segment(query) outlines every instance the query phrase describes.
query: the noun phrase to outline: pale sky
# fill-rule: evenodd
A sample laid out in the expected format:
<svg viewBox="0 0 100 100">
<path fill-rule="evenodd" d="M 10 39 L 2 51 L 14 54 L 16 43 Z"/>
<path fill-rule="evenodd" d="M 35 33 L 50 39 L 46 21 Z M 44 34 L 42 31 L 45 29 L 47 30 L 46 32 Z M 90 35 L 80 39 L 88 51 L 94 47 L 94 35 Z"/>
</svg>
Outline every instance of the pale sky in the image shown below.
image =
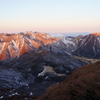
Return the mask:
<svg viewBox="0 0 100 100">
<path fill-rule="evenodd" d="M 49 32 L 68 33 L 90 32 L 88 33 L 96 32 L 100 32 L 100 0 L 0 0 L 0 33 L 3 32 L 13 32 L 30 31 Z"/>
</svg>

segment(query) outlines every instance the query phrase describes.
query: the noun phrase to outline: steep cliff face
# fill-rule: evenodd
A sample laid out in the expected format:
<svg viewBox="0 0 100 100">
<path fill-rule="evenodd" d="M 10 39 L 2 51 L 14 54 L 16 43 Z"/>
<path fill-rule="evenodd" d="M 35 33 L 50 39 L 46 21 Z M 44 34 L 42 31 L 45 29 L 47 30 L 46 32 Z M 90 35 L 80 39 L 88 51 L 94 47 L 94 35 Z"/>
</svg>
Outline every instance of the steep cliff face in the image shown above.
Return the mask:
<svg viewBox="0 0 100 100">
<path fill-rule="evenodd" d="M 46 93 L 42 96 L 37 99 L 38 100 L 100 100 L 100 61 L 98 62 L 96 62 L 96 63 L 84 66 L 77 69 L 63 82 L 59 85 L 54 87 L 50 87 Z"/>
<path fill-rule="evenodd" d="M 81 66 L 84 65 L 91 63 L 90 61 L 84 60 L 83 61 L 80 59 L 76 58 L 72 58 L 67 55 L 58 54 L 51 51 L 38 51 L 34 52 L 35 51 L 31 52 L 25 53 L 21 55 L 17 58 L 12 59 L 7 62 L 5 61 L 0 62 L 0 88 L 8 89 L 9 88 L 13 88 L 18 91 L 19 91 L 20 94 L 29 94 L 31 91 L 33 94 L 33 96 L 38 96 L 44 93 L 48 87 L 55 83 L 59 84 L 60 82 L 64 81 L 64 79 L 72 73 L 72 71 Z"/>
</svg>

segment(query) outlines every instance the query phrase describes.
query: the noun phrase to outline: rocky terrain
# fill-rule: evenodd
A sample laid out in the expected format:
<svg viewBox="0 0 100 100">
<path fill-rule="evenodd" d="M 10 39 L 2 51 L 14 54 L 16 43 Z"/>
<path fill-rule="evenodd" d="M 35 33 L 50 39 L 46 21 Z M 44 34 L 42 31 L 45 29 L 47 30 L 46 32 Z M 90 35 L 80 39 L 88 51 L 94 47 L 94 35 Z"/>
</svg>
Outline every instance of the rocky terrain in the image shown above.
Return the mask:
<svg viewBox="0 0 100 100">
<path fill-rule="evenodd" d="M 60 54 L 57 54 L 51 51 L 39 51 L 37 52 L 32 52 L 26 53 L 22 55 L 17 58 L 7 61 L 2 61 L 0 64 L 0 88 L 4 89 L 8 89 L 12 88 L 16 90 L 19 94 L 24 95 L 32 93 L 33 96 L 36 97 L 44 93 L 47 89 L 47 88 L 53 84 L 58 84 L 62 82 L 67 77 L 77 68 L 82 66 L 94 62 L 90 59 L 91 60 L 83 60 L 79 58 L 73 57 L 69 57 L 68 55 L 64 56 Z"/>
<path fill-rule="evenodd" d="M 94 33 L 87 35 L 83 36 L 81 35 L 76 37 L 70 38 L 72 37 L 60 36 L 56 36 L 51 34 L 35 32 L 25 32 L 27 33 L 20 32 L 22 33 L 14 34 L 10 34 L 4 33 L 0 34 L 0 60 L 3 61 L 1 60 L 11 59 L 15 57 L 19 57 L 22 54 L 31 51 L 38 51 L 42 50 L 51 51 L 51 50 L 56 53 L 66 54 L 71 55 L 73 54 L 78 56 L 90 58 L 99 58 L 100 53 L 99 48 L 100 50 L 100 33 Z"/>
<path fill-rule="evenodd" d="M 81 57 L 83 56 L 89 58 L 100 58 L 100 33 L 92 33 L 94 34 L 90 34 L 83 37 L 82 38 L 78 43 L 78 48 L 72 53 L 78 56 L 82 56 Z"/>
<path fill-rule="evenodd" d="M 74 70 L 82 66 L 93 63 L 99 60 L 100 59 L 96 59 L 97 58 L 99 58 L 99 33 L 95 33 L 84 36 L 81 35 L 77 37 L 70 37 L 56 36 L 52 36 L 52 34 L 43 33 L 35 32 L 28 32 L 24 33 L 23 32 L 16 34 L 12 34 L 4 33 L 0 34 L 0 92 L 1 90 L 0 98 L 3 100 L 33 100 L 44 93 L 50 88 L 54 87 L 58 85 L 68 77 Z M 46 100 L 44 99 L 39 99 L 42 100 Z M 96 58 L 92 59 L 90 58 Z"/>
<path fill-rule="evenodd" d="M 68 54 L 74 49 L 75 49 L 76 46 L 75 45 L 70 39 L 66 37 L 60 38 L 52 37 L 45 33 L 33 32 L 26 32 L 26 33 L 10 34 L 8 34 L 4 33 L 0 34 L 0 60 L 3 61 L 1 60 L 11 59 L 15 57 L 19 57 L 19 55 L 20 55 L 27 52 L 32 51 L 38 51 L 43 50 L 41 51 L 45 50 L 50 51 L 52 49 L 53 52 L 65 54 L 69 53 Z"/>
<path fill-rule="evenodd" d="M 46 93 L 38 98 L 37 100 L 100 100 L 100 61 L 96 62 L 96 63 L 84 66 L 77 69 L 63 82 L 60 84 L 53 87 L 50 87 Z"/>
<path fill-rule="evenodd" d="M 0 57 L 1 61 L 7 59 L 11 59 L 15 57 L 17 57 L 22 54 L 32 50 L 34 50 L 34 51 L 38 49 L 41 49 L 43 45 L 44 49 L 45 49 L 45 45 L 47 45 L 59 40 L 58 38 L 52 37 L 47 36 L 45 33 L 37 33 L 27 32 L 27 33 L 11 34 L 1 34 L 0 39 Z"/>
</svg>

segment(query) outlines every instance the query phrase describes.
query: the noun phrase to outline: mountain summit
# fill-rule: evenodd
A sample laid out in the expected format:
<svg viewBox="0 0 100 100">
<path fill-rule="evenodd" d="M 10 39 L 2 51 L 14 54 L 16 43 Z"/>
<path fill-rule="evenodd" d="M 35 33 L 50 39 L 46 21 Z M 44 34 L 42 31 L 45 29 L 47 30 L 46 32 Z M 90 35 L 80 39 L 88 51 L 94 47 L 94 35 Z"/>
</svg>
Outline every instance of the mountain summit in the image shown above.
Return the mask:
<svg viewBox="0 0 100 100">
<path fill-rule="evenodd" d="M 92 35 L 100 36 L 100 33 L 92 33 Z"/>
<path fill-rule="evenodd" d="M 80 40 L 77 48 L 73 53 L 74 54 L 78 56 L 82 56 L 90 58 L 100 58 L 100 33 L 92 33 L 94 34 L 90 34 L 85 36 Z"/>
</svg>

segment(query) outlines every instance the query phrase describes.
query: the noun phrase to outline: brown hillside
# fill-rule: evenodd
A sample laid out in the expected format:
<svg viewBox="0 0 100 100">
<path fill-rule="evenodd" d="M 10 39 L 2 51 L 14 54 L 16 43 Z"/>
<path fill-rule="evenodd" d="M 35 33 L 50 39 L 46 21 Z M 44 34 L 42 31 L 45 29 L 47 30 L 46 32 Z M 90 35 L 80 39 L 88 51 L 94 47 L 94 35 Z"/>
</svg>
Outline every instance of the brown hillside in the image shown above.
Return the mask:
<svg viewBox="0 0 100 100">
<path fill-rule="evenodd" d="M 77 69 L 62 83 L 59 85 L 55 87 L 50 87 L 46 93 L 38 98 L 37 100 L 100 100 L 100 61 L 97 62 L 93 64 L 87 65 Z"/>
</svg>

